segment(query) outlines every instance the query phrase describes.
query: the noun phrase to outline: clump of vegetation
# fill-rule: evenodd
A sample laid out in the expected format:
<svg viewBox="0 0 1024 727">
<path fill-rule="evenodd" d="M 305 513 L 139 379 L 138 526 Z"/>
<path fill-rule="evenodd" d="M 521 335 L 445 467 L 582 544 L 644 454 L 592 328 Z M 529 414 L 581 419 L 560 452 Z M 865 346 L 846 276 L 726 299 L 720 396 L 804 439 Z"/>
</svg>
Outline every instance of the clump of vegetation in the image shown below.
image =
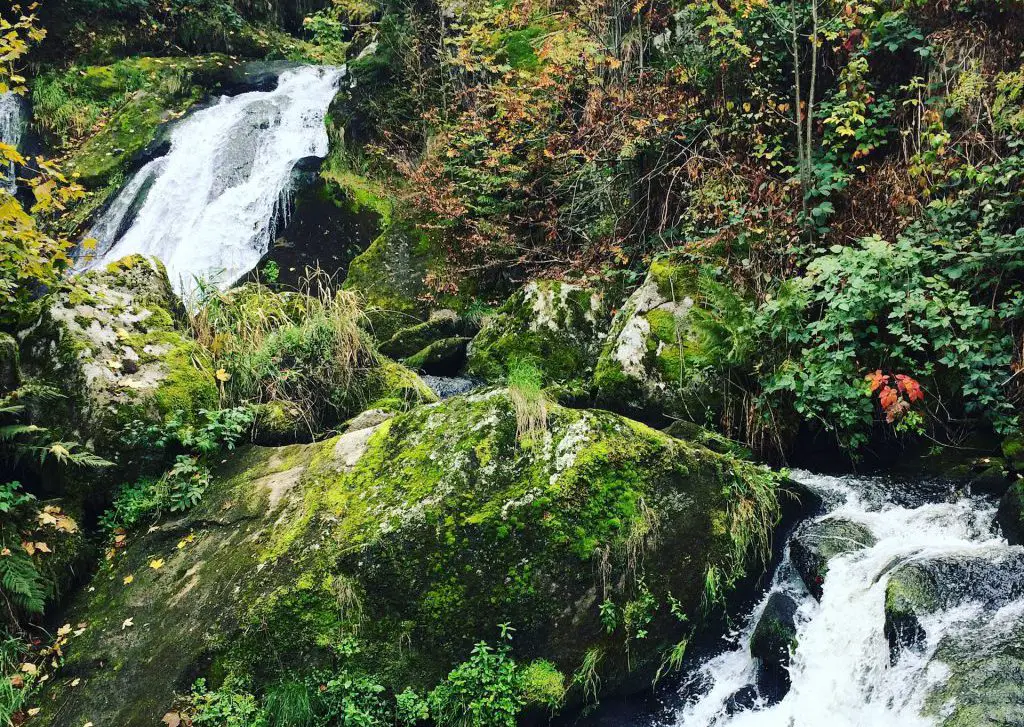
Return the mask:
<svg viewBox="0 0 1024 727">
<path fill-rule="evenodd" d="M 518 439 L 524 443 L 543 436 L 547 429 L 547 403 L 543 388 L 543 374 L 530 359 L 514 359 L 508 363 L 507 380 L 509 395 L 515 409 Z"/>
<path fill-rule="evenodd" d="M 59 533 L 72 534 L 78 531 L 78 524 L 56 504 L 39 505 L 36 498 L 18 481 L 0 481 L 0 593 L 4 606 L 4 622 L 8 632 L 19 633 L 24 618 L 42 614 L 47 599 L 55 595 L 56 581 L 43 562 L 55 549 L 47 543 Z M 18 469 L 33 479 L 38 479 L 45 464 L 50 460 L 61 467 L 99 469 L 111 464 L 74 442 L 57 441 L 46 429 L 24 421 L 28 405 L 50 402 L 60 397 L 60 393 L 44 387 L 27 384 L 0 396 L 0 462 L 10 473 Z"/>
<path fill-rule="evenodd" d="M 335 289 L 328 277 L 315 274 L 304 283 L 302 293 L 274 293 L 257 284 L 226 293 L 209 291 L 191 320 L 197 339 L 214 354 L 227 402 L 262 404 L 280 401 L 295 409 L 311 433 L 351 416 L 375 397 L 380 382 L 375 377 L 379 359 L 368 336 L 359 325 L 363 316 L 355 294 Z"/>
<path fill-rule="evenodd" d="M 162 459 L 167 452 L 176 453 L 173 464 L 162 476 L 144 478 L 121 488 L 111 507 L 102 518 L 103 525 L 111 532 L 122 532 L 138 525 L 147 518 L 154 521 L 164 514 L 184 512 L 198 504 L 212 479 L 208 462 L 218 452 L 233 449 L 250 431 L 254 418 L 253 410 L 248 406 L 228 409 L 198 412 L 202 421 L 188 423 L 183 412 L 177 412 L 159 425 L 144 425 L 140 422 L 133 422 L 133 428 L 126 433 L 129 443 L 145 451 L 159 452 Z"/>
</svg>

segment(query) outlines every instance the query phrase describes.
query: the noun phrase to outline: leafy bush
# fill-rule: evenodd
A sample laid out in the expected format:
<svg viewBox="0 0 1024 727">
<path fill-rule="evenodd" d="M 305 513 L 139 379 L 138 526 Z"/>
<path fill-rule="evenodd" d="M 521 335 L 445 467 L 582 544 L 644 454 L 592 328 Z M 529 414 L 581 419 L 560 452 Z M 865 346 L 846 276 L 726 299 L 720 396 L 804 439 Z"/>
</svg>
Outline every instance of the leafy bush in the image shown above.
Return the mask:
<svg viewBox="0 0 1024 727">
<path fill-rule="evenodd" d="M 438 725 L 457 727 L 515 727 L 516 718 L 524 703 L 520 671 L 511 656 L 511 650 L 507 643 L 495 648 L 483 641 L 474 646 L 468 660 L 457 666 L 449 674 L 445 682 L 436 687 L 428 696 L 431 714 Z"/>
</svg>

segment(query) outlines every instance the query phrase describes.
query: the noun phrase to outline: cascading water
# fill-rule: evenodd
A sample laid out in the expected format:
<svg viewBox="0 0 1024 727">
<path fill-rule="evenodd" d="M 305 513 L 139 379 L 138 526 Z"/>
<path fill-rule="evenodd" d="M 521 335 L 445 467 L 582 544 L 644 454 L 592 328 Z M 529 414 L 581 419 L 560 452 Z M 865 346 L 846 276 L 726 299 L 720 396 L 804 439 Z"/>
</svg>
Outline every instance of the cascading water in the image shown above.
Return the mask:
<svg viewBox="0 0 1024 727">
<path fill-rule="evenodd" d="M 224 288 L 253 268 L 270 247 L 278 220 L 287 212 L 287 198 L 294 168 L 302 158 L 327 156 L 328 140 L 324 118 L 345 68 L 303 67 L 283 72 L 274 91 L 256 91 L 219 99 L 220 103 L 192 114 L 172 131 L 169 153 L 146 164 L 127 183 L 86 237 L 97 241 L 95 254 L 82 262 L 82 268 L 96 267 L 137 252 L 163 260 L 173 285 L 187 299 L 199 280 Z"/>
<path fill-rule="evenodd" d="M 21 143 L 24 131 L 25 121 L 23 112 L 25 104 L 22 98 L 13 92 L 8 91 L 0 95 L 0 142 L 17 149 Z M 5 163 L 0 166 L 0 187 L 13 194 L 16 190 L 16 171 L 14 163 Z"/>
<path fill-rule="evenodd" d="M 957 493 L 952 486 L 940 486 L 927 496 L 909 492 L 881 479 L 845 477 L 836 478 L 797 473 L 794 477 L 823 495 L 830 511 L 817 520 L 842 519 L 866 527 L 876 541 L 871 546 L 829 559 L 820 604 L 808 593 L 788 557 L 781 562 L 768 592 L 725 651 L 704 661 L 689 673 L 667 717 L 658 723 L 687 727 L 935 727 L 941 719 L 921 713 L 947 715 L 957 708 L 956 700 L 943 697 L 940 709 L 925 701 L 940 691 L 951 673 L 946 661 L 968 654 L 987 656 L 1008 643 L 1016 650 L 1024 624 L 1024 548 L 1008 545 L 993 528 L 994 507 L 990 501 Z M 756 692 L 758 661 L 749 655 L 752 632 L 773 593 L 786 593 L 799 604 L 795 615 L 797 643 L 789 668 L 791 687 L 780 701 L 771 704 Z M 930 567 L 941 564 L 938 578 L 949 597 L 934 611 L 918 619 L 924 637 L 912 647 L 891 651 L 884 627 L 887 582 L 900 567 Z"/>
</svg>

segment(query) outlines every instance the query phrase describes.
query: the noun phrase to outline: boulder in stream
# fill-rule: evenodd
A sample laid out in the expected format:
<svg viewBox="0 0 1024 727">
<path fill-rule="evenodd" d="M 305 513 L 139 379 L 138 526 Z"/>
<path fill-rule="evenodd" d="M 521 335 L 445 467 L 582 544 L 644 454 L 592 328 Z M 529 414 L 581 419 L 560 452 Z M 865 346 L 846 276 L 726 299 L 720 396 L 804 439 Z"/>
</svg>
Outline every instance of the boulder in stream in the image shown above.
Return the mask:
<svg viewBox="0 0 1024 727">
<path fill-rule="evenodd" d="M 923 643 L 925 632 L 920 620 L 933 613 L 970 602 L 989 612 L 993 612 L 1024 597 L 1024 552 L 1009 550 L 996 557 L 988 557 L 983 554 L 937 557 L 915 560 L 900 566 L 890 574 L 886 589 L 885 612 L 885 630 L 894 660 L 901 649 L 918 647 Z"/>
<path fill-rule="evenodd" d="M 791 540 L 790 551 L 793 564 L 811 593 L 820 600 L 829 560 L 839 555 L 875 545 L 876 539 L 865 526 L 845 519 L 828 517 L 807 523 L 801 527 Z"/>
<path fill-rule="evenodd" d="M 779 701 L 789 689 L 790 683 L 788 668 L 792 651 L 797 648 L 796 625 L 796 616 L 798 605 L 794 598 L 785 592 L 777 591 L 770 596 L 754 630 L 750 642 L 750 651 L 752 656 L 759 660 L 757 684 L 760 695 L 773 703 Z"/>
<path fill-rule="evenodd" d="M 47 684 L 35 722 L 41 726 L 157 723 L 199 675 L 210 674 L 261 694 L 288 679 L 300 679 L 323 667 L 368 673 L 391 692 L 431 689 L 482 640 L 497 640 L 499 623 L 513 625 L 512 655 L 519 664 L 543 675 L 545 684 L 570 686 L 577 672 L 612 694 L 647 686 L 663 657 L 700 619 L 709 572 L 723 585 L 764 566 L 752 549 L 777 517 L 779 478 L 769 471 L 674 438 L 606 411 L 567 409 L 548 403 L 544 430 L 523 438 L 513 401 L 505 390 L 489 390 L 422 407 L 322 442 L 241 450 L 225 464 L 194 511 L 135 534 L 76 600 L 66 619 L 85 628 L 67 644 L 64 665 Z M 571 704 L 583 703 L 582 687 L 555 695 Z M 73 679 L 81 679 L 71 699 L 64 698 Z M 549 707 L 554 694 L 546 689 L 541 698 Z"/>
</svg>

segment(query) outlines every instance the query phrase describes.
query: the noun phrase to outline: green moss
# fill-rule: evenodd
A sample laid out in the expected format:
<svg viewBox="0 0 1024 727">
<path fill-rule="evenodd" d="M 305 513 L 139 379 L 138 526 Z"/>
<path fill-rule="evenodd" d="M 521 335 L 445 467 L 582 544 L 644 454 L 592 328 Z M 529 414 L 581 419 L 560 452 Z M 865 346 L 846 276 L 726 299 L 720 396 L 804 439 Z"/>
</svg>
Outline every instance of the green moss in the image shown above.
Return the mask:
<svg viewBox="0 0 1024 727">
<path fill-rule="evenodd" d="M 154 396 L 160 415 L 166 415 L 178 411 L 195 414 L 202 409 L 216 409 L 218 405 L 218 393 L 208 356 L 199 346 L 191 342 L 184 342 L 173 349 L 162 359 L 169 370 L 166 376 L 157 387 Z"/>
<path fill-rule="evenodd" d="M 556 281 L 534 281 L 510 297 L 496 313 L 488 318 L 471 345 L 468 366 L 469 374 L 493 381 L 502 380 L 508 373 L 508 367 L 512 361 L 530 361 L 541 370 L 547 383 L 578 381 L 588 378 L 597 358 L 598 348 L 597 339 L 607 319 L 607 313 L 602 296 L 593 290 Z"/>
<path fill-rule="evenodd" d="M 540 659 L 532 662 L 522 669 L 521 676 L 523 696 L 527 705 L 535 705 L 547 707 L 552 710 L 556 710 L 561 706 L 565 699 L 567 689 L 565 675 L 550 661 Z"/>
</svg>

